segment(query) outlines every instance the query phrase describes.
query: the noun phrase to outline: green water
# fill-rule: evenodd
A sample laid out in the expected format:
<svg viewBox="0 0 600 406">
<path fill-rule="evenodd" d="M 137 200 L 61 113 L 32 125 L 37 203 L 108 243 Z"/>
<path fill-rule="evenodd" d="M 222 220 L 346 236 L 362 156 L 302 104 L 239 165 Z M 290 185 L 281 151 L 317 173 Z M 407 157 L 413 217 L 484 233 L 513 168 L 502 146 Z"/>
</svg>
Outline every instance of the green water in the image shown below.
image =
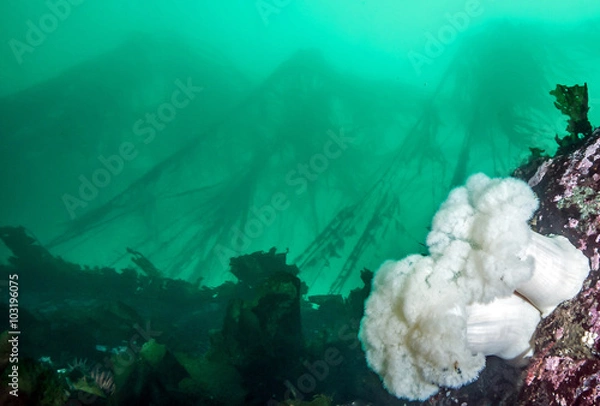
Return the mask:
<svg viewBox="0 0 600 406">
<path fill-rule="evenodd" d="M 479 170 L 491 176 L 507 175 L 537 147 L 553 153 L 555 134 L 564 134 L 566 124 L 548 93 L 558 84 L 589 83 L 591 123 L 600 123 L 599 37 L 600 5 L 592 1 L 559 2 L 475 1 L 310 1 L 288 0 L 240 1 L 131 1 L 53 0 L 46 2 L 6 0 L 0 4 L 0 189 L 0 225 L 23 225 L 54 253 L 81 264 L 123 266 L 129 263 L 126 246 L 144 253 L 166 275 L 216 285 L 235 278 L 227 272 L 229 256 L 277 247 L 297 263 L 312 293 L 343 292 L 358 285 L 361 268 L 376 269 L 383 260 L 425 251 L 422 244 L 434 211 L 452 187 Z"/>
</svg>

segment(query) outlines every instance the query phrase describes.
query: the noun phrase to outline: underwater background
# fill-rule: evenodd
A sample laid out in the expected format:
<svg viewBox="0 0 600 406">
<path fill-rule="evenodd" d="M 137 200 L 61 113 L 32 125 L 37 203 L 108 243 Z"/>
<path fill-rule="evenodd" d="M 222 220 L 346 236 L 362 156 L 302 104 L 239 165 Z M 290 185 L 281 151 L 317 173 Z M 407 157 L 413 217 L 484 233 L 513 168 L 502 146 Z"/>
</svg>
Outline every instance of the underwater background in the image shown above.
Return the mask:
<svg viewBox="0 0 600 406">
<path fill-rule="evenodd" d="M 433 1 L 420 3 L 374 1 L 352 2 L 249 2 L 102 2 L 80 1 L 52 20 L 52 2 L 4 2 L 3 7 L 0 106 L 2 127 L 0 224 L 23 225 L 54 253 L 82 264 L 120 266 L 128 262 L 123 247 L 131 247 L 147 255 L 166 275 L 216 285 L 230 278 L 227 271 L 229 256 L 275 247 L 290 250 L 313 294 L 356 287 L 361 267 L 377 267 L 383 260 L 419 251 L 433 213 L 452 186 L 461 184 L 468 175 L 481 170 L 491 176 L 506 175 L 529 154 L 529 146 L 553 151 L 555 135 L 564 130 L 564 120 L 548 92 L 558 84 L 589 83 L 592 123 L 596 117 L 598 68 L 599 6 L 592 1 L 530 3 Z M 124 147 L 128 160 L 110 159 Z M 173 96 L 181 97 L 181 107 L 168 106 Z M 348 282 L 337 280 L 341 270 L 349 276 Z M 180 86 L 191 87 L 180 96 Z"/>
<path fill-rule="evenodd" d="M 492 177 L 509 175 L 538 148 L 551 155 L 557 150 L 556 135 L 564 136 L 567 119 L 555 106 L 551 92 L 557 84 L 589 86 L 589 121 L 600 123 L 600 3 L 591 0 L 530 2 L 481 0 L 407 2 L 387 0 L 339 1 L 261 0 L 183 1 L 4 0 L 0 10 L 0 226 L 24 227 L 24 234 L 14 234 L 45 250 L 56 261 L 81 265 L 80 271 L 110 268 L 127 277 L 133 257 L 145 276 L 185 281 L 204 293 L 243 279 L 229 260 L 261 251 L 279 266 L 296 266 L 305 296 L 344 295 L 362 287 L 361 270 L 376 270 L 384 260 L 427 251 L 424 242 L 433 215 L 450 190 L 478 171 Z M 228 302 L 207 302 L 218 294 L 213 292 L 193 310 L 208 312 L 213 320 L 188 332 L 202 337 L 199 349 L 188 343 L 184 350 L 201 353 L 209 348 L 208 329 L 219 328 Z M 33 297 L 20 305 L 31 310 L 70 293 L 62 278 L 20 288 Z M 94 276 L 95 289 L 86 290 L 89 300 L 103 300 L 110 290 L 127 296 L 126 282 Z M 154 300 L 142 320 L 161 309 L 185 314 L 179 303 Z M 0 247 L 2 265 L 8 268 L 15 253 L 8 245 Z M 262 404 L 243 395 L 214 404 Z M 87 349 L 63 357 L 94 359 Z M 59 349 L 55 347 L 31 351 L 37 358 Z M 114 346 L 132 332 L 115 331 Z M 96 336 L 92 345 L 109 345 Z M 134 291 L 147 289 L 138 281 Z"/>
</svg>

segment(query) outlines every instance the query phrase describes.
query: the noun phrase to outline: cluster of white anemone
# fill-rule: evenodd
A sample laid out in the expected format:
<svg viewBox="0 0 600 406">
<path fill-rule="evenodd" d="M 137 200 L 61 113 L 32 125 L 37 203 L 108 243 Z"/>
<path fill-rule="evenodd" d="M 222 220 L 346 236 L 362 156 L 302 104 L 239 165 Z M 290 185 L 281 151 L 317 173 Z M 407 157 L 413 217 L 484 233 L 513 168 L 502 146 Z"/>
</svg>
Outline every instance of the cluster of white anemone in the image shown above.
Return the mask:
<svg viewBox="0 0 600 406">
<path fill-rule="evenodd" d="M 529 229 L 528 222 L 538 206 L 537 197 L 526 183 L 513 178 L 491 179 L 481 173 L 470 177 L 465 186 L 454 189 L 434 217 L 431 231 L 427 238 L 430 256 L 412 255 L 400 261 L 386 261 L 374 276 L 372 291 L 367 301 L 359 335 L 370 367 L 380 375 L 388 391 L 399 397 L 423 400 L 436 393 L 440 387 L 459 387 L 474 380 L 485 365 L 485 356 L 492 355 L 516 362 L 532 355 L 532 336 L 541 318 L 552 312 L 557 305 L 577 294 L 589 272 L 588 259 L 563 236 L 543 236 Z"/>
</svg>

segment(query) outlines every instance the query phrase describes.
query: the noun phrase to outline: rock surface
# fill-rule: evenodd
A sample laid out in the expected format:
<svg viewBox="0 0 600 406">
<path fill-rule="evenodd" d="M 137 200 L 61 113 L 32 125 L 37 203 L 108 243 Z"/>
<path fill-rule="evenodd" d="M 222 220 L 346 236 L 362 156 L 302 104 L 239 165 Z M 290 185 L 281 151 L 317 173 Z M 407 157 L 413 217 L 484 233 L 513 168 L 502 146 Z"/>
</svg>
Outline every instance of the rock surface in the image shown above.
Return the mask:
<svg viewBox="0 0 600 406">
<path fill-rule="evenodd" d="M 578 295 L 562 304 L 538 326 L 535 336 L 535 354 L 525 372 L 523 386 L 519 395 L 519 405 L 600 405 L 600 252 L 600 130 L 597 129 L 578 149 L 567 155 L 555 157 L 542 162 L 535 173 L 526 179 L 540 199 L 540 207 L 532 220 L 532 228 L 542 234 L 558 234 L 566 237 L 589 258 L 591 271 Z"/>
</svg>

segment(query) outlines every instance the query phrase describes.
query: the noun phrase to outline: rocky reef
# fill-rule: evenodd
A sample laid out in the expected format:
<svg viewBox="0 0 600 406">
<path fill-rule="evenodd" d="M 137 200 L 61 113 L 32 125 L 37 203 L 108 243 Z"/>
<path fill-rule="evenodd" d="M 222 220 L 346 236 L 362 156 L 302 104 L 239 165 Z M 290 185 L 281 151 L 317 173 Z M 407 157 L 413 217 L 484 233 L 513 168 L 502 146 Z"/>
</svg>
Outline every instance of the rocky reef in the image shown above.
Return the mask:
<svg viewBox="0 0 600 406">
<path fill-rule="evenodd" d="M 600 252 L 600 130 L 597 129 L 578 149 L 566 155 L 561 155 L 544 161 L 528 181 L 540 199 L 540 207 L 532 220 L 532 228 L 543 234 L 559 234 L 566 237 L 590 259 L 591 271 L 580 292 L 576 297 L 562 304 L 540 324 L 535 336 L 536 352 L 525 374 L 523 387 L 519 396 L 519 405 L 594 405 L 600 403 Z"/>
<path fill-rule="evenodd" d="M 134 266 L 121 270 L 83 267 L 54 256 L 22 227 L 0 227 L 0 240 L 13 252 L 8 264 L 0 266 L 0 275 L 19 275 L 19 330 L 18 378 L 10 375 L 17 362 L 8 360 L 13 355 L 8 330 L 0 335 L 0 384 L 6 387 L 14 379 L 17 396 L 0 391 L 0 403 L 4 405 L 149 405 L 302 405 L 323 406 L 349 404 L 357 399 L 374 399 L 380 404 L 399 404 L 382 387 L 377 377 L 369 373 L 356 337 L 365 299 L 369 292 L 372 272 L 362 272 L 363 288 L 354 289 L 347 299 L 339 295 L 308 296 L 296 266 L 287 264 L 286 254 L 272 249 L 231 258 L 230 271 L 238 279 L 237 283 L 228 282 L 214 288 L 202 287 L 183 281 L 166 278 L 142 253 L 128 249 Z M 8 307 L 0 302 L 0 310 L 8 314 Z"/>
</svg>

